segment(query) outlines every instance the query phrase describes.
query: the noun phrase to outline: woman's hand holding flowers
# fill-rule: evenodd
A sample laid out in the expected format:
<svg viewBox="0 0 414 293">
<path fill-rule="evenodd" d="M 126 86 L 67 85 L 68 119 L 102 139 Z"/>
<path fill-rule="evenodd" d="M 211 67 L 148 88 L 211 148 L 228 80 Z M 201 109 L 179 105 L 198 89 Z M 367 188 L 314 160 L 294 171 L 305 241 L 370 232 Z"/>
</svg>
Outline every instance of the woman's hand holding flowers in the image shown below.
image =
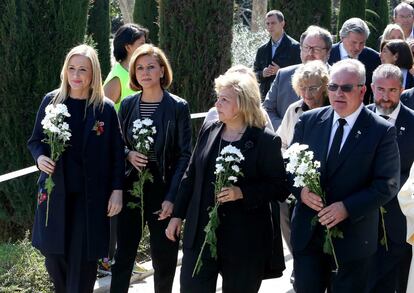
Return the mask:
<svg viewBox="0 0 414 293">
<path fill-rule="evenodd" d="M 221 203 L 233 201 L 235 201 L 243 198 L 243 195 L 241 189 L 237 186 L 232 186 L 230 187 L 224 187 L 222 188 L 220 193 L 217 194 L 217 201 Z"/>
<path fill-rule="evenodd" d="M 44 155 L 40 155 L 37 160 L 37 164 L 39 169 L 49 175 L 53 174 L 55 166 L 55 162 L 50 158 Z"/>
<path fill-rule="evenodd" d="M 309 207 L 314 210 L 318 212 L 322 210 L 324 206 L 322 198 L 314 193 L 311 192 L 308 187 L 304 187 L 301 191 L 301 201 Z"/>
<path fill-rule="evenodd" d="M 142 168 L 145 168 L 148 162 L 148 157 L 136 151 L 130 151 L 128 154 L 127 158 L 130 163 L 138 170 L 141 171 Z"/>
</svg>

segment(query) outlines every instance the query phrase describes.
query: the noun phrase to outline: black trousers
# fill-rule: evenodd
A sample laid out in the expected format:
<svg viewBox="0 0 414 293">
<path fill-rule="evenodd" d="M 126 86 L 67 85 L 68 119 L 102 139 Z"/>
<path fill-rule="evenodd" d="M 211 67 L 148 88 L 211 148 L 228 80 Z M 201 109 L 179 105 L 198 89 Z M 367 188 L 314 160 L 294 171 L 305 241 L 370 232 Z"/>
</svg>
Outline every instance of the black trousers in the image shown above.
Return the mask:
<svg viewBox="0 0 414 293">
<path fill-rule="evenodd" d="M 158 216 L 152 213 L 160 209 L 165 195 L 165 185 L 161 180 L 155 168 L 149 168 L 154 177 L 154 183 L 147 184 L 144 188 L 144 220 L 148 226 L 150 234 L 150 245 L 152 262 L 154 270 L 154 293 L 171 293 L 176 268 L 178 251 L 178 242 L 171 242 L 164 234 L 169 222 L 169 218 L 162 221 L 158 221 Z M 128 195 L 124 203 L 124 207 L 118 217 L 117 236 L 117 249 L 115 255 L 115 264 L 111 267 L 112 275 L 111 287 L 110 292 L 115 293 L 127 293 L 137 251 L 141 237 L 141 212 L 140 208 L 131 209 L 125 205 L 132 199 Z"/>
<path fill-rule="evenodd" d="M 412 254 L 412 247 L 407 243 L 395 243 L 389 240 L 388 241 L 388 251 L 386 251 L 385 246 L 379 245 L 378 249 L 374 257 L 373 266 L 371 270 L 370 285 L 370 290 L 367 292 L 374 293 L 405 293 L 407 290 L 407 284 Z"/>
<path fill-rule="evenodd" d="M 333 256 L 323 253 L 323 233 L 319 226 L 307 247 L 302 251 L 293 253 L 294 259 L 295 285 L 296 293 L 322 293 L 326 292 L 333 293 L 365 292 L 367 287 L 370 265 L 372 260 L 372 256 L 344 263 L 340 263 L 338 273 L 333 272 L 334 266 Z"/>
<path fill-rule="evenodd" d="M 86 220 L 86 200 L 83 194 L 72 193 L 68 195 L 66 210 L 66 250 L 64 255 L 54 254 L 45 254 L 45 262 L 46 268 L 51 278 L 55 288 L 55 292 L 60 293 L 89 293 L 93 292 L 94 284 L 96 279 L 97 265 L 97 260 L 88 260 L 87 249 Z"/>
<path fill-rule="evenodd" d="M 201 233 L 204 227 L 199 227 L 194 247 L 190 249 L 184 247 L 183 254 L 184 252 L 180 277 L 180 287 L 181 293 L 211 293 L 216 292 L 216 286 L 218 274 L 221 274 L 223 279 L 222 288 L 223 293 L 255 293 L 259 291 L 264 274 L 265 263 L 269 256 L 271 237 L 271 231 L 269 215 L 247 215 L 239 208 L 225 210 L 223 205 L 220 216 L 220 225 L 217 231 L 217 252 L 218 256 L 217 260 L 211 257 L 209 245 L 207 245 L 203 253 L 202 260 L 203 264 L 199 273 L 193 277 L 192 274 L 204 239 L 205 233 Z"/>
</svg>

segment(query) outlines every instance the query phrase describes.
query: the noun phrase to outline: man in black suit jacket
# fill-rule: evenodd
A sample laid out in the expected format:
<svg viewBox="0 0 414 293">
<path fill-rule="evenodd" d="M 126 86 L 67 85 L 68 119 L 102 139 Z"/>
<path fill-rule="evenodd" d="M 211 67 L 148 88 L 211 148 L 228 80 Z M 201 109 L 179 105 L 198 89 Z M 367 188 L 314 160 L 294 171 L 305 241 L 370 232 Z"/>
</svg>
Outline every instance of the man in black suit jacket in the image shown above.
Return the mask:
<svg viewBox="0 0 414 293">
<path fill-rule="evenodd" d="M 366 23 L 361 18 L 351 18 L 344 22 L 339 34 L 340 34 L 341 42 L 334 44 L 332 48 L 328 63 L 332 65 L 337 61 L 349 58 L 357 59 L 364 64 L 366 72 L 366 85 L 367 89 L 364 98 L 364 104 L 368 105 L 371 101 L 372 92 L 370 87 L 372 79 L 372 73 L 381 63 L 379 53 L 371 48 L 365 47 L 365 43 L 370 33 L 370 31 Z"/>
<path fill-rule="evenodd" d="M 412 88 L 410 89 L 404 90 L 402 94 L 401 95 L 400 100 L 404 105 L 413 110 L 414 110 L 414 88 Z"/>
<path fill-rule="evenodd" d="M 263 100 L 265 97 L 279 69 L 291 65 L 301 63 L 300 54 L 300 47 L 299 43 L 284 32 L 284 27 L 285 23 L 283 13 L 277 10 L 271 10 L 266 15 L 266 28 L 270 35 L 270 40 L 259 48 L 257 52 L 254 64 L 254 70 L 260 85 L 260 89 Z"/>
<path fill-rule="evenodd" d="M 306 187 L 292 191 L 298 200 L 293 214 L 291 243 L 293 248 L 296 293 L 324 292 L 327 288 L 334 293 L 365 292 L 370 261 L 377 248 L 379 216 L 378 209 L 396 195 L 399 187 L 400 163 L 395 128 L 383 119 L 365 108 L 363 104 L 363 98 L 366 90 L 365 83 L 365 70 L 363 64 L 357 60 L 347 59 L 336 63 L 331 67 L 330 82 L 328 86 L 330 106 L 309 111 L 303 114 L 296 126 L 293 142 L 309 145 L 309 149 L 313 151 L 315 160 L 320 161 L 321 184 L 326 196 L 326 205 L 323 204 L 321 198 Z M 329 228 L 338 227 L 343 233 L 343 238 L 334 238 L 333 243 L 339 263 L 339 269 L 337 273 L 330 271 L 335 267 L 332 256 L 323 253 L 324 233 L 325 226 Z M 312 219 L 317 215 L 320 224 L 312 225 Z"/>
<path fill-rule="evenodd" d="M 396 292 L 403 293 L 407 292 L 407 283 L 412 253 L 411 247 L 406 241 L 407 224 L 406 219 L 400 208 L 397 197 L 395 197 L 383 206 L 386 211 L 384 215 L 384 221 L 387 237 L 387 248 L 384 244 L 379 243 L 378 249 L 375 255 L 375 260 L 370 281 L 370 292 L 392 293 Z M 403 77 L 400 70 L 397 66 L 389 64 L 385 64 L 380 66 L 373 72 L 373 81 L 372 88 L 375 104 L 369 105 L 368 108 L 380 115 L 396 127 L 397 133 L 397 142 L 399 147 L 401 168 L 400 177 L 400 186 L 403 186 L 409 175 L 410 169 L 414 161 L 414 112 L 405 106 L 400 101 L 400 95 L 403 89 L 402 83 Z M 379 230 L 382 238 L 384 236 L 381 224 Z"/>
</svg>

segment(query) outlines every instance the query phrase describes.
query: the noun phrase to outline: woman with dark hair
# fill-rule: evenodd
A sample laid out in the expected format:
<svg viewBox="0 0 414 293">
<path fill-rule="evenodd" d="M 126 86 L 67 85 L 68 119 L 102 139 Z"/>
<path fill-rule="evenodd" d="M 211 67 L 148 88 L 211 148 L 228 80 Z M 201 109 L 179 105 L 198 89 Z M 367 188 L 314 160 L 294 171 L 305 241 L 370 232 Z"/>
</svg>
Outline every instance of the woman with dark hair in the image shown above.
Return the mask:
<svg viewBox="0 0 414 293">
<path fill-rule="evenodd" d="M 381 43 L 381 50 L 380 56 L 382 64 L 392 64 L 398 66 L 402 72 L 404 80 L 403 81 L 404 89 L 408 89 L 414 87 L 414 78 L 411 72 L 414 63 L 413 59 L 413 55 L 411 51 L 410 47 L 406 41 L 402 40 L 391 40 L 389 41 L 385 41 Z"/>
<path fill-rule="evenodd" d="M 180 279 L 181 293 L 215 293 L 218 274 L 223 278 L 222 292 L 233 292 L 254 293 L 258 291 L 263 278 L 281 276 L 284 266 L 282 243 L 278 221 L 272 222 L 270 201 L 283 201 L 288 194 L 285 169 L 281 153 L 281 140 L 271 131 L 265 128 L 266 120 L 261 104 L 261 98 L 258 84 L 255 77 L 248 74 L 237 72 L 230 72 L 215 78 L 215 88 L 217 95 L 216 107 L 220 121 L 207 121 L 202 127 L 188 168 L 181 182 L 174 209 L 173 216 L 166 231 L 166 236 L 177 244 L 182 223 L 186 219 L 183 243 L 183 258 Z M 244 157 L 239 166 L 232 166 L 233 171 L 242 172 L 243 176 L 231 179 L 236 183 L 227 185 L 216 193 L 214 184 L 222 165 L 217 162 L 226 148 L 234 149 Z M 209 211 L 220 202 L 217 212 L 219 225 L 216 231 L 216 255 L 212 255 L 209 248 L 202 250 L 206 232 L 205 228 L 209 220 Z M 200 251 L 202 266 L 197 275 L 194 271 Z"/>
<path fill-rule="evenodd" d="M 60 88 L 46 95 L 39 109 L 32 135 L 28 142 L 28 147 L 40 170 L 38 202 L 33 229 L 33 246 L 40 250 L 45 257 L 45 264 L 55 288 L 55 292 L 61 293 L 84 292 L 93 292 L 97 268 L 97 260 L 107 255 L 109 239 L 109 218 L 119 213 L 122 207 L 122 196 L 124 169 L 123 156 L 124 149 L 118 120 L 112 102 L 104 97 L 99 60 L 94 49 L 86 45 L 80 45 L 72 49 L 66 57 L 61 73 L 62 82 Z M 66 106 L 69 116 L 64 119 L 71 134 L 70 140 L 60 159 L 53 161 L 53 148 L 45 142 L 46 136 L 43 129 L 46 125 L 45 110 L 56 108 L 65 108 L 62 104 Z M 55 186 L 49 192 L 46 178 L 51 175 Z"/>
<path fill-rule="evenodd" d="M 150 245 L 152 262 L 154 270 L 154 287 L 156 293 L 171 293 L 176 268 L 178 249 L 178 242 L 173 243 L 166 238 L 165 231 L 168 224 L 168 220 L 172 213 L 176 195 L 181 178 L 187 166 L 191 153 L 191 128 L 189 107 L 186 101 L 166 91 L 172 81 L 172 70 L 167 58 L 162 50 L 150 44 L 145 44 L 138 48 L 131 58 L 129 71 L 131 88 L 139 92 L 124 99 L 119 110 L 119 118 L 126 147 L 125 152 L 127 167 L 125 182 L 125 207 L 118 217 L 117 249 L 115 255 L 115 262 L 112 268 L 111 293 L 124 293 L 128 292 L 129 283 L 144 225 L 147 224 L 150 232 Z M 147 156 L 134 149 L 136 136 L 134 128 L 138 120 L 151 119 L 156 131 L 152 139 L 153 143 Z M 153 177 L 153 182 L 145 183 L 143 189 L 143 207 L 140 200 L 130 194 L 134 184 L 142 173 L 144 167 Z M 143 224 L 142 219 L 141 208 L 143 208 Z M 139 206 L 131 209 L 130 205 Z"/>
<path fill-rule="evenodd" d="M 145 28 L 133 23 L 122 25 L 116 32 L 113 42 L 113 53 L 117 62 L 108 75 L 104 83 L 104 89 L 105 95 L 111 99 L 115 104 L 115 109 L 118 111 L 122 99 L 129 95 L 137 93 L 129 87 L 129 77 L 128 73 L 129 63 L 132 55 L 137 48 L 143 44 L 148 42 L 148 37 L 149 31 Z"/>
</svg>

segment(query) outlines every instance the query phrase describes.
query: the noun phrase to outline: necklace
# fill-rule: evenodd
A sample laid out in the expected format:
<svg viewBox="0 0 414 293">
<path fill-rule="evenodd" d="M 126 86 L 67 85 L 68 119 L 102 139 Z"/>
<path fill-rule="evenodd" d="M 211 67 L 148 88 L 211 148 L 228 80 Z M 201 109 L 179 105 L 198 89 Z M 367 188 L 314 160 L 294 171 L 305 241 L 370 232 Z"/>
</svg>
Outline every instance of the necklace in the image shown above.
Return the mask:
<svg viewBox="0 0 414 293">
<path fill-rule="evenodd" d="M 227 139 L 223 138 L 224 134 L 223 132 L 220 136 L 218 151 L 218 156 L 220 155 L 222 143 L 223 140 L 227 142 L 228 142 L 229 146 L 230 145 L 235 142 L 240 140 L 243 135 L 245 132 L 247 127 L 245 125 L 241 130 L 237 131 L 234 136 L 231 136 L 231 139 Z"/>
</svg>

